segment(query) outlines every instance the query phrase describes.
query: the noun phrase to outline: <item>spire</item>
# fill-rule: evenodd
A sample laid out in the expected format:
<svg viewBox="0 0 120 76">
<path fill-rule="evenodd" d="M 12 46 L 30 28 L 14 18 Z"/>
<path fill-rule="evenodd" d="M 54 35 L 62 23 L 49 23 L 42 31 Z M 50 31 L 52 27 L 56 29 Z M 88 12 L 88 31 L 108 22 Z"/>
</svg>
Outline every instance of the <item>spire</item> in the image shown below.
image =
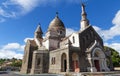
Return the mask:
<svg viewBox="0 0 120 76">
<path fill-rule="evenodd" d="M 35 32 L 38 33 L 39 33 L 43 34 L 40 24 L 41 23 L 39 23 L 37 28 Z"/>
<path fill-rule="evenodd" d="M 82 7 L 81 19 L 81 30 L 84 30 L 88 25 L 89 27 L 89 20 L 87 18 L 87 14 L 85 10 L 85 6 L 82 2 L 81 9 Z"/>
<path fill-rule="evenodd" d="M 82 16 L 82 20 L 85 20 L 87 15 L 85 11 L 85 6 L 82 2 L 82 14 L 81 12 Z"/>
<path fill-rule="evenodd" d="M 35 38 L 42 38 L 42 35 L 43 33 L 39 22 L 37 29 L 35 31 Z"/>
<path fill-rule="evenodd" d="M 57 18 L 59 13 L 57 12 L 56 12 L 56 16 Z"/>
</svg>

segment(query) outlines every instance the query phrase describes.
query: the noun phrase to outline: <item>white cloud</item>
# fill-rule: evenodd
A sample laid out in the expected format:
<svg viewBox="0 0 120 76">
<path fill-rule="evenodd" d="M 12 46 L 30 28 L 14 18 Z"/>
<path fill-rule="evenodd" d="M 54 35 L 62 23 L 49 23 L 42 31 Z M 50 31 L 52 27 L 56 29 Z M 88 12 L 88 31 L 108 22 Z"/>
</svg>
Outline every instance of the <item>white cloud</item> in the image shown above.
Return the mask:
<svg viewBox="0 0 120 76">
<path fill-rule="evenodd" d="M 0 7 L 0 15 L 2 15 L 4 17 L 16 17 L 17 16 L 26 14 L 31 11 L 35 8 L 43 4 L 47 3 L 47 0 L 5 0 Z"/>
<path fill-rule="evenodd" d="M 33 40 L 33 38 L 25 38 L 24 41 L 26 44 L 27 40 Z"/>
<path fill-rule="evenodd" d="M 45 1 L 43 0 L 5 0 L 5 1 L 1 3 L 0 8 L 0 22 L 4 22 L 6 20 L 4 19 L 11 18 L 15 18 L 19 16 L 24 15 L 28 13 L 38 6 L 39 6 L 41 2 L 41 4 Z"/>
<path fill-rule="evenodd" d="M 94 29 L 98 32 L 102 31 L 100 30 L 102 29 L 96 26 L 93 26 Z"/>
<path fill-rule="evenodd" d="M 112 48 L 119 52 L 120 55 L 120 43 L 110 43 L 112 44 L 105 43 L 104 45 Z"/>
<path fill-rule="evenodd" d="M 2 1 L 2 2 L 0 6 L 0 16 L 7 18 L 15 18 L 19 16 L 24 15 L 30 12 L 36 8 L 37 7 L 42 6 L 46 6 L 51 5 L 49 6 L 54 6 L 59 5 L 57 4 L 62 2 L 71 3 L 79 3 L 79 0 L 59 0 L 61 1 L 57 0 L 6 0 Z M 2 21 L 0 20 L 0 22 L 4 22 Z"/>
<path fill-rule="evenodd" d="M 1 50 L 0 48 L 0 58 L 10 58 L 10 59 L 14 57 L 14 58 L 21 59 L 23 58 L 23 54 L 19 53 L 14 52 L 16 51 L 8 50 Z"/>
<path fill-rule="evenodd" d="M 9 5 L 18 6 L 19 7 L 20 13 L 24 14 L 29 12 L 39 5 L 40 0 L 10 0 L 5 2 L 2 4 L 6 7 L 11 6 Z M 18 9 L 18 8 L 17 7 L 17 9 Z"/>
<path fill-rule="evenodd" d="M 113 25 L 110 29 L 104 30 L 103 31 L 100 27 L 94 26 L 93 26 L 95 30 L 99 33 L 99 36 L 100 34 L 103 39 L 104 41 L 105 39 L 105 45 L 110 47 L 116 50 L 120 53 L 120 43 L 116 43 L 118 42 L 114 43 L 113 42 L 110 44 L 106 42 L 112 39 L 114 42 L 114 37 L 119 36 L 120 36 L 120 9 L 116 14 L 112 21 Z"/>
<path fill-rule="evenodd" d="M 40 5 L 38 4 L 43 1 L 37 0 L 7 0 L 5 1 L 4 1 L 0 7 L 0 15 L 4 17 L 10 18 L 15 17 L 21 15 L 23 15 L 31 11 L 36 7 Z M 13 9 L 14 9 L 14 10 L 13 11 Z"/>
<path fill-rule="evenodd" d="M 75 30 L 70 28 L 66 28 L 66 36 L 68 36 L 73 33 L 76 32 Z"/>
<path fill-rule="evenodd" d="M 120 9 L 115 16 L 115 17 L 112 22 L 112 23 L 116 25 L 120 25 Z"/>
<path fill-rule="evenodd" d="M 25 46 L 26 45 L 22 45 L 19 47 L 23 50 L 20 51 L 23 51 Z"/>
<path fill-rule="evenodd" d="M 106 40 L 112 39 L 116 36 L 120 36 L 120 9 L 116 14 L 114 18 L 113 19 L 112 24 L 113 22 L 113 25 L 110 29 L 106 30 L 102 30 L 102 29 L 96 26 L 93 26 L 95 29 L 104 39 L 104 40 L 108 41 Z"/>
<path fill-rule="evenodd" d="M 8 43 L 7 45 L 3 45 L 5 46 L 1 49 L 6 50 L 14 50 L 23 51 L 23 46 L 22 46 L 18 43 Z"/>
<path fill-rule="evenodd" d="M 18 43 L 8 43 L 8 44 L 1 47 L 0 50 L 0 58 L 13 58 L 14 57 L 15 58 L 22 59 L 23 55 L 24 46 L 26 45 L 21 45 Z"/>
<path fill-rule="evenodd" d="M 16 12 L 7 12 L 0 7 L 0 15 L 4 17 L 10 18 L 11 16 L 11 18 L 16 16 L 15 13 Z"/>
</svg>

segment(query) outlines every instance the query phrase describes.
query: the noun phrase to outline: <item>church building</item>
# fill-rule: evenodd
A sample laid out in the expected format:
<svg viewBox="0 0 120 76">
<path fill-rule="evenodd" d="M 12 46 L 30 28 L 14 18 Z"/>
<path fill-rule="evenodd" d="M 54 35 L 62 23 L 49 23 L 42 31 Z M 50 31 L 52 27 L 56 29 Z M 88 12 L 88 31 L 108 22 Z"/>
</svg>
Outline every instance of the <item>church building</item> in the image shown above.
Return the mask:
<svg viewBox="0 0 120 76">
<path fill-rule="evenodd" d="M 52 21 L 51 21 L 48 28 L 44 38 L 43 38 L 42 34 L 43 35 L 42 29 L 39 24 L 37 28 L 35 31 L 33 40 L 28 40 L 25 47 L 23 60 L 22 64 L 21 73 L 39 74 L 40 73 L 52 73 L 71 72 L 95 72 L 110 71 L 110 70 L 107 65 L 107 60 L 106 55 L 104 49 L 103 40 L 89 23 L 89 21 L 87 18 L 87 14 L 85 10 L 85 6 L 86 5 L 82 4 L 82 9 L 80 25 L 81 27 L 79 31 L 75 32 L 68 36 L 66 36 L 66 29 L 64 24 L 60 18 L 59 18 L 57 13 L 55 17 Z"/>
</svg>

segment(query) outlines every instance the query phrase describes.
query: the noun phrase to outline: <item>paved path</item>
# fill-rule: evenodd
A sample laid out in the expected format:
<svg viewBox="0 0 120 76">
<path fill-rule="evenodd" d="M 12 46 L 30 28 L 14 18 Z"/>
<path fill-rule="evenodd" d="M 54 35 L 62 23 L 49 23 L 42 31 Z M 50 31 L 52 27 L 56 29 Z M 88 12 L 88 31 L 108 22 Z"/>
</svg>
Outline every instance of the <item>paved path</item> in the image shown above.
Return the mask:
<svg viewBox="0 0 120 76">
<path fill-rule="evenodd" d="M 0 72 L 0 76 L 22 76 L 20 75 L 16 74 L 13 72 Z"/>
<path fill-rule="evenodd" d="M 32 75 L 28 75 L 20 74 L 16 72 L 0 72 L 0 76 L 65 76 L 63 75 L 51 74 L 40 74 Z"/>
<path fill-rule="evenodd" d="M 65 76 L 63 75 L 51 74 L 42 74 L 36 75 L 38 74 L 34 75 L 23 75 L 18 73 L 10 72 L 0 72 L 0 76 Z M 107 73 L 109 74 L 99 73 L 98 74 L 88 75 L 88 74 L 86 75 L 82 74 L 84 75 L 77 74 L 72 75 L 74 76 L 120 76 L 120 73 L 115 74 L 111 74 Z"/>
<path fill-rule="evenodd" d="M 90 73 L 92 72 L 88 72 L 84 73 L 86 72 L 80 74 L 82 75 L 85 76 L 83 75 L 88 76 L 120 76 L 120 71 L 112 71 L 110 72 L 96 72 Z M 76 76 L 77 76 L 77 75 L 76 74 Z M 78 74 L 78 76 L 79 76 L 79 75 Z"/>
<path fill-rule="evenodd" d="M 20 76 L 22 75 L 18 75 L 12 72 L 0 72 L 0 76 Z"/>
</svg>

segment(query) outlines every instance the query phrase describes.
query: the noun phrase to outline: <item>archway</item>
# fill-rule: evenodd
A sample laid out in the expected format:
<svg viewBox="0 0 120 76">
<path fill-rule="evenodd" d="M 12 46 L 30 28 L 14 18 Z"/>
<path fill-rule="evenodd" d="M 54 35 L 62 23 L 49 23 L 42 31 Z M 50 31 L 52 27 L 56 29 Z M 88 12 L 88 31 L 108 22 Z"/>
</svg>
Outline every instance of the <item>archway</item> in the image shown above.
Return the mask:
<svg viewBox="0 0 120 76">
<path fill-rule="evenodd" d="M 67 68 L 67 57 L 65 53 L 63 53 L 61 57 L 61 70 L 62 72 L 66 72 Z"/>
<path fill-rule="evenodd" d="M 99 51 L 95 51 L 94 56 L 95 60 L 94 58 L 94 65 L 97 71 L 100 71 L 100 52 Z"/>
<path fill-rule="evenodd" d="M 73 71 L 78 72 L 79 72 L 79 59 L 77 54 L 75 53 L 73 53 L 72 56 L 72 67 Z"/>
<path fill-rule="evenodd" d="M 95 67 L 97 71 L 108 71 L 109 70 L 106 64 L 106 60 L 105 53 L 101 50 L 103 49 L 97 48 L 95 48 L 92 53 L 93 58 L 92 56 L 93 60 L 93 62 Z"/>
</svg>

